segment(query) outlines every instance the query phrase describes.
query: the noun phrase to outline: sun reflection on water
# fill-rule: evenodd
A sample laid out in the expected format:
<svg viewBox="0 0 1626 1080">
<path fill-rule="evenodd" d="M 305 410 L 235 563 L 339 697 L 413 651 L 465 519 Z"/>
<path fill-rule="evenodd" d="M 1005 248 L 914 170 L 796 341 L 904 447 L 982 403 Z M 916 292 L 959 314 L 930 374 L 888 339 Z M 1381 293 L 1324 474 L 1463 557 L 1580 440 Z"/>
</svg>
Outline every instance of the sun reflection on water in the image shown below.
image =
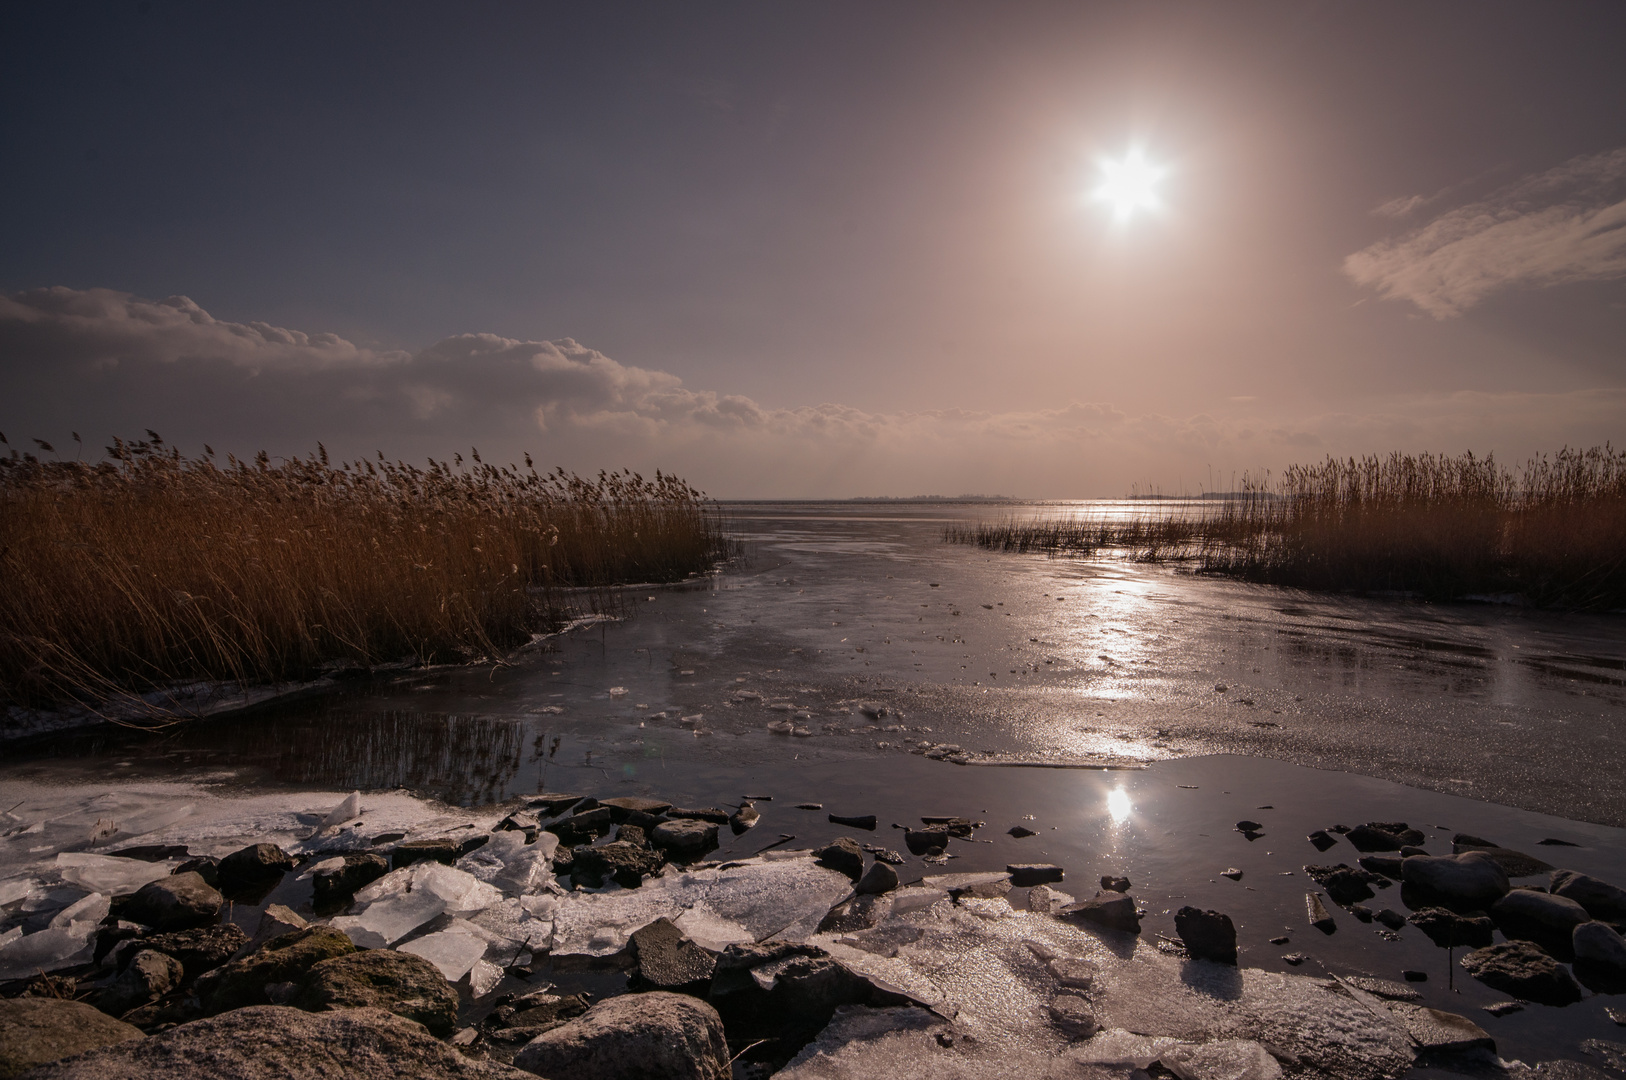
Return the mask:
<svg viewBox="0 0 1626 1080">
<path fill-rule="evenodd" d="M 1109 793 L 1107 799 L 1107 808 L 1114 824 L 1121 824 L 1128 819 L 1133 809 L 1129 796 L 1123 788 L 1119 787 Z"/>
</svg>

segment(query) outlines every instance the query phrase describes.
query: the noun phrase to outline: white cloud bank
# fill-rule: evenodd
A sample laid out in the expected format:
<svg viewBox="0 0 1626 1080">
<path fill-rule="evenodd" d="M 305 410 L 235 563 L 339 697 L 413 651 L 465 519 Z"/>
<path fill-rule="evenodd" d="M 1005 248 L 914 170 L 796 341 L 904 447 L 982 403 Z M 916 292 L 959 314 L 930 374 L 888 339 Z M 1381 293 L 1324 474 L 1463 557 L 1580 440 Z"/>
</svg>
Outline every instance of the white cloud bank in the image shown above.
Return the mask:
<svg viewBox="0 0 1626 1080">
<path fill-rule="evenodd" d="M 1249 395 L 1185 417 L 1132 412 L 1108 403 L 1070 402 L 1026 410 L 872 411 L 838 403 L 776 408 L 739 395 L 692 389 L 671 373 L 625 364 L 573 340 L 519 341 L 490 334 L 454 335 L 415 353 L 367 349 L 330 334 L 306 334 L 263 324 L 219 321 L 184 296 L 154 302 L 112 291 L 53 288 L 0 297 L 0 427 L 17 443 L 38 435 L 62 446 L 69 430 L 84 432 L 90 444 L 152 428 L 193 451 L 206 442 L 223 451 L 304 454 L 321 441 L 341 456 L 440 457 L 477 445 L 488 460 L 517 461 L 523 453 L 581 472 L 620 466 L 674 471 L 722 497 L 791 497 L 978 492 L 1043 497 L 1116 496 L 1135 486 L 1173 491 L 1228 485 L 1239 471 L 1338 454 L 1397 449 L 1494 449 L 1503 454 L 1605 440 L 1626 420 L 1626 392 L 1608 389 L 1567 393 L 1413 397 L 1362 413 L 1272 414 Z"/>
<path fill-rule="evenodd" d="M 1346 257 L 1343 270 L 1351 279 L 1389 299 L 1407 300 L 1439 319 L 1460 315 L 1495 291 L 1516 286 L 1543 287 L 1576 282 L 1608 280 L 1626 276 L 1626 147 L 1605 153 L 1580 157 L 1490 194 L 1486 199 L 1450 210 L 1409 233 L 1379 242 Z M 1375 209 L 1379 215 L 1398 218 L 1435 201 L 1415 196 L 1390 201 Z"/>
</svg>

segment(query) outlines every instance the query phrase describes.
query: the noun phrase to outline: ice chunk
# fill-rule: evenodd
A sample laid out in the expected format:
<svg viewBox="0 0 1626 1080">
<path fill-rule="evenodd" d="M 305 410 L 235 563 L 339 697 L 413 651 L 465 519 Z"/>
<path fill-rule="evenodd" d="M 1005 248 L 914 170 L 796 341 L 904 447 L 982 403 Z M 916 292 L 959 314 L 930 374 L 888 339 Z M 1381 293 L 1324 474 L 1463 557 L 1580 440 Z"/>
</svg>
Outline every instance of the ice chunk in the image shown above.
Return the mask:
<svg viewBox="0 0 1626 1080">
<path fill-rule="evenodd" d="M 551 947 L 553 931 L 551 908 L 535 905 L 542 914 L 533 915 L 526 905 L 526 900 L 541 899 L 528 897 L 507 899 L 470 916 L 468 921 L 488 935 L 487 959 L 503 967 L 522 962 L 519 957 L 524 952 L 542 952 Z"/>
<path fill-rule="evenodd" d="M 82 853 L 61 852 L 56 856 L 56 864 L 63 880 L 92 891 L 112 895 L 122 895 L 135 892 L 148 883 L 168 876 L 174 864 L 169 862 L 152 863 L 122 857 Z"/>
<path fill-rule="evenodd" d="M 456 920 L 448 929 L 427 935 L 400 946 L 400 951 L 420 956 L 434 964 L 448 981 L 455 982 L 467 974 L 484 955 L 487 948 L 487 940 L 461 920 Z"/>
<path fill-rule="evenodd" d="M 93 946 L 91 940 L 96 924 L 92 922 L 79 922 L 60 927 L 52 927 L 13 939 L 0 950 L 0 981 L 24 978 L 38 971 L 50 971 L 87 962 L 92 958 Z"/>
<path fill-rule="evenodd" d="M 13 941 L 23 936 L 23 929 L 19 926 L 15 926 L 10 929 L 0 934 L 0 949 L 2 949 Z"/>
<path fill-rule="evenodd" d="M 346 933 L 360 947 L 376 948 L 392 944 L 448 910 L 445 900 L 430 890 L 421 889 L 390 895 L 370 903 L 358 914 L 334 919 L 332 925 Z M 380 943 L 368 944 L 352 930 L 364 931 L 367 940 Z"/>
<path fill-rule="evenodd" d="M 360 815 L 360 798 L 359 791 L 354 791 L 325 815 L 322 824 L 324 828 L 335 826 L 356 818 Z"/>
<path fill-rule="evenodd" d="M 549 843 L 541 839 L 529 845 L 525 844 L 525 834 L 517 830 L 504 830 L 492 833 L 488 842 L 457 861 L 456 868 L 498 889 L 507 896 L 521 895 L 531 890 L 539 878 L 545 875 L 551 854 L 557 847 L 558 837 L 551 833 L 543 833 Z"/>
<path fill-rule="evenodd" d="M 731 944 L 752 942 L 755 938 L 746 927 L 736 921 L 718 916 L 706 903 L 698 903 L 674 920 L 675 925 L 693 942 L 703 948 L 715 952 L 721 952 Z"/>
<path fill-rule="evenodd" d="M 341 870 L 345 864 L 344 856 L 335 856 L 312 864 L 303 869 L 296 880 L 303 880 L 322 872 Z"/>
<path fill-rule="evenodd" d="M 93 925 L 101 922 L 110 912 L 110 899 L 102 894 L 92 892 L 56 914 L 49 923 L 49 927 L 65 927 L 75 922 L 87 922 Z"/>
<path fill-rule="evenodd" d="M 23 898 L 31 892 L 35 884 L 34 878 L 26 877 L 19 877 L 0 881 L 0 905 L 8 904 Z"/>
<path fill-rule="evenodd" d="M 347 935 L 355 946 L 362 949 L 379 949 L 388 947 L 390 943 L 381 933 L 369 927 L 361 916 L 338 916 L 329 921 L 332 927 Z"/>
<path fill-rule="evenodd" d="M 1245 1040 L 1222 1040 L 1199 1045 L 1179 1045 L 1163 1053 L 1161 1063 L 1182 1080 L 1280 1080 L 1283 1074 L 1279 1064 L 1259 1043 Z"/>
<path fill-rule="evenodd" d="M 502 898 L 497 889 L 464 871 L 432 861 L 424 861 L 393 871 L 356 893 L 355 902 L 369 905 L 386 897 L 421 893 L 436 897 L 441 901 L 443 910 L 455 915 L 476 911 L 497 902 Z"/>
<path fill-rule="evenodd" d="M 1144 1070 L 1161 1058 L 1166 1051 L 1183 1044 L 1174 1038 L 1145 1036 L 1120 1029 L 1101 1031 L 1069 1056 L 1081 1063 L 1131 1067 Z"/>
<path fill-rule="evenodd" d="M 491 992 L 503 978 L 503 969 L 484 960 L 477 960 L 468 973 L 472 997 L 479 998 Z"/>
</svg>

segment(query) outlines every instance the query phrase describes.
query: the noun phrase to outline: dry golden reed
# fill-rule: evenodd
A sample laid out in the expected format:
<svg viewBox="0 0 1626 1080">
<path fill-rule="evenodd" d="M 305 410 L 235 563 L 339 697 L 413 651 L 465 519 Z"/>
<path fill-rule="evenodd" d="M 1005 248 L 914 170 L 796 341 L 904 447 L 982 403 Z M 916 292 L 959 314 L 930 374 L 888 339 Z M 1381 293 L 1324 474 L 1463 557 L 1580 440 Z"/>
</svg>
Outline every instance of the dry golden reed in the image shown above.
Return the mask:
<svg viewBox="0 0 1626 1080">
<path fill-rule="evenodd" d="M 1198 570 L 1257 581 L 1334 591 L 1411 593 L 1438 600 L 1480 595 L 1514 595 L 1534 604 L 1582 609 L 1626 608 L 1626 453 L 1605 446 L 1535 458 L 1515 473 L 1488 456 L 1389 455 L 1326 461 L 1287 469 L 1280 479 L 1245 480 L 1237 495 L 1127 520 L 1005 521 L 945 529 L 944 540 L 997 550 L 1087 556 L 1112 548 L 1146 561 L 1193 561 Z"/>
<path fill-rule="evenodd" d="M 14 451 L 0 463 L 0 696 L 18 705 L 99 704 L 188 680 L 228 680 L 249 684 L 305 679 L 334 667 L 497 658 L 572 614 L 565 599 L 605 600 L 613 583 L 674 581 L 711 567 L 729 548 L 723 520 L 701 493 L 674 476 L 600 472 L 596 480 L 519 468 L 454 457 L 422 468 L 382 460 L 331 464 L 324 448 L 307 458 L 272 463 L 263 452 L 253 461 L 181 456 L 150 431 L 147 441 L 116 441 L 99 464 L 43 460 Z"/>
</svg>

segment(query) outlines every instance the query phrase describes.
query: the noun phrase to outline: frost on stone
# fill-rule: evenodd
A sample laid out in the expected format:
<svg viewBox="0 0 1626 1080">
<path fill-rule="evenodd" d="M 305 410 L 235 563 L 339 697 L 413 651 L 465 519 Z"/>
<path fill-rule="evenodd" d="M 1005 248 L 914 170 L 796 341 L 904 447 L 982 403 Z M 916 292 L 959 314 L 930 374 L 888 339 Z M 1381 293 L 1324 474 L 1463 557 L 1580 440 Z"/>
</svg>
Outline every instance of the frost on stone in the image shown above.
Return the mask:
<svg viewBox="0 0 1626 1080">
<path fill-rule="evenodd" d="M 53 927 L 16 937 L 0 948 L 0 982 L 23 978 L 40 971 L 51 971 L 88 962 L 92 958 L 93 937 L 97 924 L 93 921 L 80 921 L 57 927 Z"/>
<path fill-rule="evenodd" d="M 1282 1072 L 1280 1066 L 1264 1047 L 1257 1042 L 1245 1040 L 1220 1040 L 1202 1044 L 1182 1044 L 1165 1051 L 1160 1057 L 1161 1064 L 1182 1080 L 1281 1080 Z"/>
<path fill-rule="evenodd" d="M 167 876 L 175 864 L 168 862 L 149 862 L 121 857 L 72 852 L 59 853 L 55 861 L 62 880 L 91 891 L 111 895 L 123 895 L 136 892 L 144 885 Z"/>
<path fill-rule="evenodd" d="M 431 962 L 448 981 L 455 982 L 470 972 L 476 962 L 484 957 L 488 944 L 487 938 L 463 920 L 456 920 L 445 930 L 430 934 L 399 946 L 399 951 L 417 955 Z"/>
</svg>

